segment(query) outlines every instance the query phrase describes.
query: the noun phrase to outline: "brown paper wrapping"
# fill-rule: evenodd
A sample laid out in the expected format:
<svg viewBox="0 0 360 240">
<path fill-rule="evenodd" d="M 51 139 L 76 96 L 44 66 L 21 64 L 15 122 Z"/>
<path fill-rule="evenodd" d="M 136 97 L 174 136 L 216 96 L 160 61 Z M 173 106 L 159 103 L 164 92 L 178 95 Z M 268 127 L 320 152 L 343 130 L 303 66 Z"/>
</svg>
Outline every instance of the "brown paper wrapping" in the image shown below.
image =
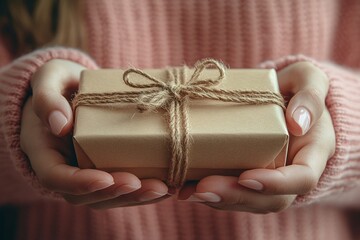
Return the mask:
<svg viewBox="0 0 360 240">
<path fill-rule="evenodd" d="M 274 104 L 262 105 L 240 105 L 236 103 L 227 103 L 210 100 L 190 100 L 189 107 L 189 117 L 191 144 L 189 155 L 190 163 L 187 175 L 187 180 L 197 180 L 210 175 L 238 175 L 246 169 L 284 166 L 286 162 L 288 135 L 282 108 Z M 123 171 L 130 172 L 141 178 L 153 178 L 166 179 L 169 163 L 171 157 L 170 152 L 168 127 L 163 115 L 165 111 L 139 113 L 135 104 L 119 104 L 104 106 L 77 106 L 74 133 L 74 143 L 78 163 L 81 168 L 96 168 L 108 171 Z M 225 89 L 244 90 L 269 90 L 279 93 L 275 71 L 261 69 L 233 69 L 226 71 L 226 79 L 217 87 Z M 87 70 L 82 73 L 79 90 L 82 93 L 94 93 L 128 91 L 135 91 L 122 81 L 123 70 L 105 70 Z M 143 71 L 160 79 L 166 79 L 166 70 L 151 69 Z M 218 74 L 216 70 L 205 70 L 202 76 L 212 76 Z M 188 68 L 189 75 L 193 72 Z M 139 78 L 137 82 L 145 81 Z"/>
</svg>

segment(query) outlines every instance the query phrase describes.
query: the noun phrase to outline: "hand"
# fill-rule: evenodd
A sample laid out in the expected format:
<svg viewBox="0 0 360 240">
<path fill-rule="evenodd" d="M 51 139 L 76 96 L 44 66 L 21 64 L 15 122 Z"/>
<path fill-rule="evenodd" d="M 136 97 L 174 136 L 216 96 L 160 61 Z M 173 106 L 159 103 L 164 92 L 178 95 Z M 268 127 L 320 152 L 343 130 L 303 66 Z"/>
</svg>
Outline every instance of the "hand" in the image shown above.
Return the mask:
<svg viewBox="0 0 360 240">
<path fill-rule="evenodd" d="M 108 208 L 135 205 L 154 202 L 167 197 L 168 188 L 162 181 L 154 179 L 140 180 L 132 174 L 123 172 L 117 172 L 109 173 L 94 169 L 79 169 L 76 165 L 76 159 L 73 148 L 72 139 L 73 113 L 68 101 L 70 97 L 78 87 L 79 76 L 84 67 L 73 62 L 64 60 L 51 60 L 39 69 L 34 75 L 31 81 L 33 95 L 27 101 L 23 109 L 20 140 L 22 149 L 27 155 L 30 161 L 31 165 L 41 184 L 50 190 L 59 193 L 69 202 L 75 204 L 85 204 L 94 208 Z"/>
<path fill-rule="evenodd" d="M 325 106 L 325 100 L 330 82 L 327 77 L 321 70 L 310 63 L 300 62 L 291 65 L 278 72 L 280 91 L 291 98 L 286 111 L 286 119 L 290 137 L 288 160 L 289 165 L 275 169 L 256 169 L 244 171 L 239 177 L 211 176 L 202 179 L 198 184 L 186 185 L 181 191 L 178 198 L 201 202 L 211 207 L 219 209 L 260 213 L 277 212 L 289 207 L 298 195 L 306 194 L 315 188 L 326 166 L 327 161 L 335 152 L 335 133 L 329 113 Z"/>
</svg>

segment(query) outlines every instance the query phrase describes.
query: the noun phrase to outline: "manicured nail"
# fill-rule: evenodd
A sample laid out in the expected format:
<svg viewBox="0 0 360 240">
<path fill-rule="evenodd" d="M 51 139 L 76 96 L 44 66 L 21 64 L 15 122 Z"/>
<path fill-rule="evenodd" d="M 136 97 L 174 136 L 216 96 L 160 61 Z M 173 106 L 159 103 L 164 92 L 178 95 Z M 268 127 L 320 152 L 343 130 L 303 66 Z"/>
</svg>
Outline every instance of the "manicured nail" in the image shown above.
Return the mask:
<svg viewBox="0 0 360 240">
<path fill-rule="evenodd" d="M 294 111 L 293 116 L 293 118 L 296 122 L 301 128 L 302 130 L 302 134 L 304 134 L 309 130 L 311 118 L 310 120 L 310 114 L 308 110 L 304 107 L 299 107 Z"/>
<path fill-rule="evenodd" d="M 250 180 L 239 180 L 239 182 L 238 183 L 243 186 L 247 188 L 248 188 L 259 191 L 263 190 L 264 188 L 263 184 L 255 180 L 248 179 Z"/>
<path fill-rule="evenodd" d="M 114 182 L 102 181 L 97 181 L 89 185 L 89 190 L 93 192 L 103 189 L 104 189 L 114 184 Z"/>
<path fill-rule="evenodd" d="M 185 199 L 178 199 L 181 201 L 198 202 L 205 202 L 205 200 L 200 199 L 193 195 L 192 194 L 189 198 Z"/>
<path fill-rule="evenodd" d="M 210 192 L 207 192 L 203 193 L 194 193 L 193 195 L 194 197 L 204 201 L 207 202 L 211 202 L 216 203 L 221 201 L 221 197 L 218 195 Z"/>
<path fill-rule="evenodd" d="M 53 111 L 49 116 L 49 122 L 51 129 L 51 130 L 54 134 L 59 135 L 63 129 L 64 127 L 68 122 L 67 118 L 64 115 L 64 114 L 59 111 Z"/>
<path fill-rule="evenodd" d="M 148 191 L 144 192 L 139 198 L 139 201 L 150 201 L 156 199 L 165 195 L 167 194 L 165 193 L 160 193 L 153 191 Z"/>
<path fill-rule="evenodd" d="M 122 185 L 115 189 L 114 192 L 115 195 L 119 196 L 127 194 L 137 190 L 141 188 L 141 185 L 133 186 L 135 185 L 129 185 L 125 184 L 127 185 Z"/>
</svg>

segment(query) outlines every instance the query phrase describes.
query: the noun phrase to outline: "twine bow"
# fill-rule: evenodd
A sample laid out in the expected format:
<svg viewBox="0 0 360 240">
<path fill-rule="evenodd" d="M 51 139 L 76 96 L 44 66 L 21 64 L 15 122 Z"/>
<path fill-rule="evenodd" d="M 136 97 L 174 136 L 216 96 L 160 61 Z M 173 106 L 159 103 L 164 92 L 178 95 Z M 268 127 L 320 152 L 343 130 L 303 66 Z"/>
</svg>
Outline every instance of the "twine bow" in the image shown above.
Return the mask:
<svg viewBox="0 0 360 240">
<path fill-rule="evenodd" d="M 188 155 L 190 148 L 189 125 L 187 109 L 189 99 L 209 99 L 218 101 L 238 103 L 242 105 L 276 104 L 285 109 L 284 101 L 281 95 L 270 91 L 242 90 L 227 90 L 214 87 L 225 79 L 225 68 L 221 62 L 211 59 L 205 59 L 200 61 L 195 65 L 195 69 L 190 79 L 186 81 L 185 68 L 174 68 L 167 71 L 170 79 L 166 82 L 149 75 L 141 70 L 133 68 L 126 70 L 123 75 L 123 81 L 129 86 L 134 88 L 143 89 L 142 91 L 131 91 L 107 93 L 80 93 L 76 95 L 73 101 L 73 109 L 80 105 L 95 105 L 125 103 L 135 103 L 140 112 L 149 111 L 155 111 L 160 108 L 166 109 L 170 136 L 172 157 L 169 165 L 169 169 L 167 181 L 168 186 L 177 188 L 182 186 L 185 181 L 189 163 Z M 206 69 L 213 67 L 220 72 L 216 78 L 201 79 L 201 73 Z M 132 73 L 143 77 L 149 81 L 149 83 L 136 83 L 129 78 Z"/>
</svg>

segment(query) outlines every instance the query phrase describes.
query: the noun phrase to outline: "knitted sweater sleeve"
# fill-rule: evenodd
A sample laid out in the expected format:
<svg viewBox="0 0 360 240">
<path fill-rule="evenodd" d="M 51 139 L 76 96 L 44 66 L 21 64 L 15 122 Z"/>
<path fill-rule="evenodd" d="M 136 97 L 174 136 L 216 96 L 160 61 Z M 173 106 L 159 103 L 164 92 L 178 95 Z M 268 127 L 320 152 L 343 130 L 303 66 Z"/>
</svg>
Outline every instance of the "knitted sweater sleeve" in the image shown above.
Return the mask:
<svg viewBox="0 0 360 240">
<path fill-rule="evenodd" d="M 287 56 L 277 60 L 265 62 L 259 66 L 269 68 L 274 68 L 278 71 L 293 63 L 301 61 L 309 61 L 324 71 L 327 75 L 330 81 L 330 86 L 326 101 L 326 105 L 330 113 L 334 126 L 336 137 L 336 148 L 334 156 L 328 160 L 327 165 L 316 188 L 306 195 L 298 196 L 294 203 L 295 206 L 299 206 L 319 202 L 327 202 L 341 206 L 360 207 L 360 119 L 360 72 L 352 69 L 348 69 L 335 64 L 322 62 L 300 55 L 295 56 Z"/>
<path fill-rule="evenodd" d="M 22 108 L 25 101 L 30 92 L 30 80 L 33 74 L 46 62 L 53 59 L 61 59 L 74 61 L 88 68 L 94 69 L 98 67 L 90 57 L 78 50 L 74 49 L 59 47 L 40 49 L 19 58 L 5 65 L 0 68 L 0 164 L 0 204 L 19 202 L 23 202 L 32 199 L 36 196 L 35 191 L 26 184 L 27 181 L 31 186 L 41 188 L 32 170 L 29 162 L 25 155 L 21 150 L 20 145 L 20 128 Z"/>
</svg>

